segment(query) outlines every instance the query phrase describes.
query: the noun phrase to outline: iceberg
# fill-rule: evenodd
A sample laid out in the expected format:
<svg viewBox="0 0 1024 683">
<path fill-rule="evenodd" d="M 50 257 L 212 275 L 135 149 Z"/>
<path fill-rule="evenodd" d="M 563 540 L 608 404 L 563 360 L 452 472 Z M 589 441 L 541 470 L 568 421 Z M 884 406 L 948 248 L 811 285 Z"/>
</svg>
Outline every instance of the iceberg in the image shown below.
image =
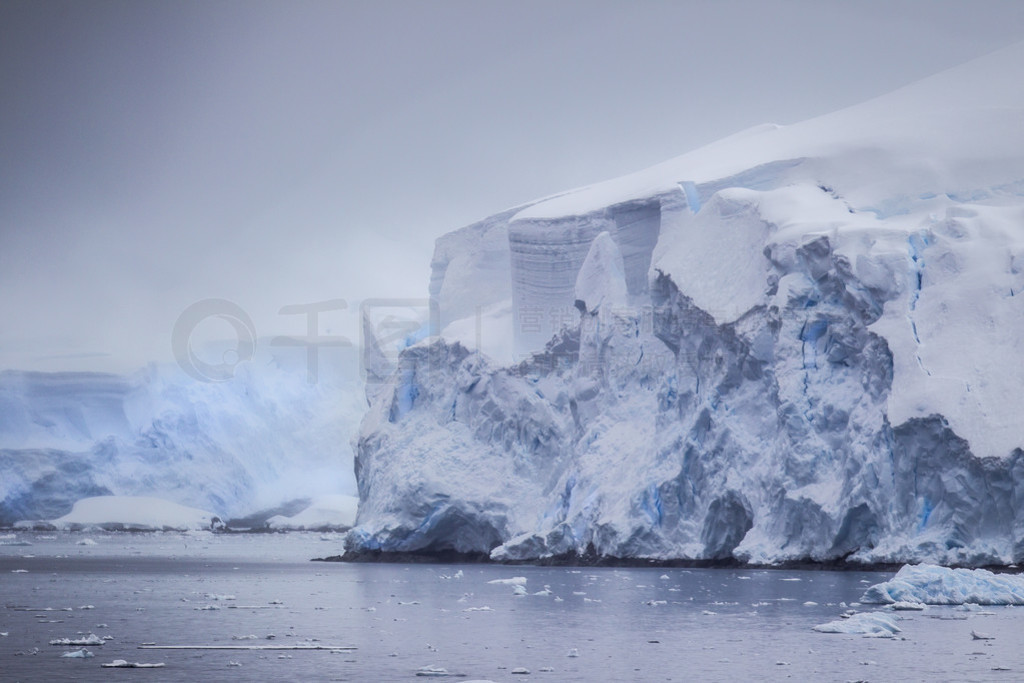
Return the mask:
<svg viewBox="0 0 1024 683">
<path fill-rule="evenodd" d="M 100 496 L 79 500 L 74 504 L 70 513 L 48 523 L 61 530 L 78 530 L 95 527 L 111 530 L 190 530 L 212 529 L 222 524 L 221 520 L 210 512 L 181 505 L 154 497 L 128 496 Z"/>
<path fill-rule="evenodd" d="M 812 630 L 823 633 L 850 634 L 860 634 L 866 637 L 892 637 L 901 630 L 895 623 L 892 617 L 877 613 L 860 612 L 846 618 L 814 626 Z"/>
<path fill-rule="evenodd" d="M 467 552 L 500 561 L 607 557 L 771 564 L 790 561 L 927 562 L 976 566 L 1024 561 L 1024 437 L 1018 425 L 1024 406 L 1019 344 L 1024 328 L 1024 87 L 1019 77 L 1022 43 L 853 107 L 791 126 L 759 126 L 646 170 L 508 210 L 437 240 L 431 284 L 443 331 L 409 346 L 375 391 L 354 443 L 360 511 L 347 541 L 350 552 Z M 513 344 L 467 343 L 467 331 L 501 321 Z"/>
<path fill-rule="evenodd" d="M 952 568 L 930 565 L 908 565 L 901 568 L 893 579 L 870 586 L 861 599 L 861 603 L 899 605 L 909 603 L 937 605 L 1024 605 L 1024 576 L 1017 574 L 999 574 L 983 569 Z"/>
<path fill-rule="evenodd" d="M 340 494 L 318 497 L 311 504 L 295 515 L 289 516 L 277 515 L 270 517 L 267 521 L 267 528 L 278 530 L 347 530 L 352 527 L 355 519 L 358 503 L 358 497 Z"/>
</svg>

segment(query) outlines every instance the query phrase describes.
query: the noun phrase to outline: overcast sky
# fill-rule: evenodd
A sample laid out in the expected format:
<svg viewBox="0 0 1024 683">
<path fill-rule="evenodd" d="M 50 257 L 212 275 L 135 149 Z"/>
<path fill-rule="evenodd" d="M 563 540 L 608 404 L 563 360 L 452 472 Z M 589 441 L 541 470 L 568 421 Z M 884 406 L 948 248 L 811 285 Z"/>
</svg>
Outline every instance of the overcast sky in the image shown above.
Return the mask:
<svg viewBox="0 0 1024 683">
<path fill-rule="evenodd" d="M 1024 38 L 1024 3 L 1019 0 L 886 0 L 857 2 L 812 0 L 546 1 L 206 2 L 3 1 L 0 17 L 0 368 L 128 370 L 171 355 L 171 330 L 180 313 L 197 300 L 218 296 L 235 302 L 251 315 L 260 335 L 305 333 L 303 319 L 278 313 L 283 306 L 344 298 L 354 310 L 367 297 L 426 297 L 433 240 L 443 233 L 532 198 L 635 171 L 760 122 L 787 124 L 850 105 Z M 357 317 L 353 311 L 328 314 L 323 328 L 354 337 Z"/>
</svg>

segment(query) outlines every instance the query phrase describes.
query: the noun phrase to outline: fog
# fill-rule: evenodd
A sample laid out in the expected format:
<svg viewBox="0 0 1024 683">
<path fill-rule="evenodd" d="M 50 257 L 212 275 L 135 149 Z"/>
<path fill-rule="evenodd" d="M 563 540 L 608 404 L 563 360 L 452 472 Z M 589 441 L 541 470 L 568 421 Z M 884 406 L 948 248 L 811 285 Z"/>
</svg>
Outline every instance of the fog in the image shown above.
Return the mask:
<svg viewBox="0 0 1024 683">
<path fill-rule="evenodd" d="M 1024 38 L 1024 4 L 1017 0 L 822 2 L 816 0 L 635 2 L 442 0 L 437 2 L 59 2 L 32 0 L 0 6 L 0 368 L 124 371 L 171 356 L 171 331 L 182 312 L 198 300 L 220 298 L 235 302 L 251 316 L 259 336 L 305 333 L 305 317 L 279 313 L 284 308 L 343 298 L 349 307 L 323 315 L 321 332 L 356 337 L 358 303 L 370 298 L 425 298 L 433 240 L 445 232 L 530 199 L 637 170 L 761 122 L 788 124 L 850 105 Z"/>
</svg>

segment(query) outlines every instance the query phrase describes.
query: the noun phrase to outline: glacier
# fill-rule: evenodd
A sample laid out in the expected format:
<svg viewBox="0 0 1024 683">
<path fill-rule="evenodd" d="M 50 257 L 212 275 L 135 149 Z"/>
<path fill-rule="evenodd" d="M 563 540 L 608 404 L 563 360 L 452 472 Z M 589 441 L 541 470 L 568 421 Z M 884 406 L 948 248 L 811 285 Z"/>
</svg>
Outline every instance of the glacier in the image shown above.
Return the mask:
<svg viewBox="0 0 1024 683">
<path fill-rule="evenodd" d="M 199 382 L 173 364 L 154 364 L 127 375 L 83 372 L 48 373 L 7 370 L 0 375 L 0 525 L 51 520 L 59 526 L 78 500 L 102 497 L 152 497 L 204 511 L 223 520 L 252 516 L 257 525 L 278 510 L 294 515 L 307 502 L 319 503 L 318 515 L 326 520 L 326 503 L 351 504 L 340 495 L 355 492 L 349 441 L 366 407 L 362 381 L 357 378 L 355 349 L 322 354 L 318 382 L 308 383 L 304 348 L 273 348 L 266 339 L 253 360 L 237 366 L 229 382 Z M 151 504 L 120 507 L 119 523 L 146 522 Z M 330 525 L 351 524 L 351 513 L 333 517 Z M 276 526 L 287 527 L 290 519 L 278 516 Z M 139 519 L 130 519 L 135 508 Z"/>
<path fill-rule="evenodd" d="M 1019 77 L 1022 43 L 856 106 L 794 125 L 756 127 L 646 170 L 509 209 L 437 240 L 430 292 L 439 310 L 442 332 L 408 347 L 374 390 L 354 444 L 360 508 L 346 546 L 351 553 L 467 553 L 504 561 L 594 557 L 774 564 L 799 561 L 880 563 L 922 561 L 969 566 L 1024 561 L 1024 362 L 1024 82 Z"/>
</svg>

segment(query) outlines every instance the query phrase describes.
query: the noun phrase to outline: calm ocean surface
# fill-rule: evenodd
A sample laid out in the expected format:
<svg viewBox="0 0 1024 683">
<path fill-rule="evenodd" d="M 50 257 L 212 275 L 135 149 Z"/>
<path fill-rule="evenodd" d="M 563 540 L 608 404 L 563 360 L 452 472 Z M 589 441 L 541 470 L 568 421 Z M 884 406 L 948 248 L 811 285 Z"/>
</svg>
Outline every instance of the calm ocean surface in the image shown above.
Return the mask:
<svg viewBox="0 0 1024 683">
<path fill-rule="evenodd" d="M 85 533 L 53 534 L 0 532 L 0 681 L 227 681 L 238 680 L 411 681 L 432 667 L 465 676 L 456 680 L 529 681 L 849 680 L 1024 680 L 1024 609 L 1000 607 L 969 611 L 953 607 L 933 607 L 923 612 L 899 613 L 900 639 L 880 639 L 815 633 L 812 626 L 836 619 L 870 584 L 890 578 L 888 573 L 805 571 L 556 568 L 465 565 L 348 564 L 309 562 L 310 558 L 339 553 L 340 536 L 313 534 L 254 535 Z M 102 646 L 87 647 L 93 658 L 65 658 L 60 655 L 81 648 L 49 645 L 50 640 L 91 635 L 108 638 Z M 146 643 L 165 646 L 323 647 L 328 649 L 140 649 Z M 117 659 L 166 665 L 158 669 L 109 669 L 99 666 Z M 515 595 L 516 585 L 487 582 L 524 576 L 527 595 Z M 971 630 L 992 636 L 991 640 L 973 640 Z"/>
</svg>

